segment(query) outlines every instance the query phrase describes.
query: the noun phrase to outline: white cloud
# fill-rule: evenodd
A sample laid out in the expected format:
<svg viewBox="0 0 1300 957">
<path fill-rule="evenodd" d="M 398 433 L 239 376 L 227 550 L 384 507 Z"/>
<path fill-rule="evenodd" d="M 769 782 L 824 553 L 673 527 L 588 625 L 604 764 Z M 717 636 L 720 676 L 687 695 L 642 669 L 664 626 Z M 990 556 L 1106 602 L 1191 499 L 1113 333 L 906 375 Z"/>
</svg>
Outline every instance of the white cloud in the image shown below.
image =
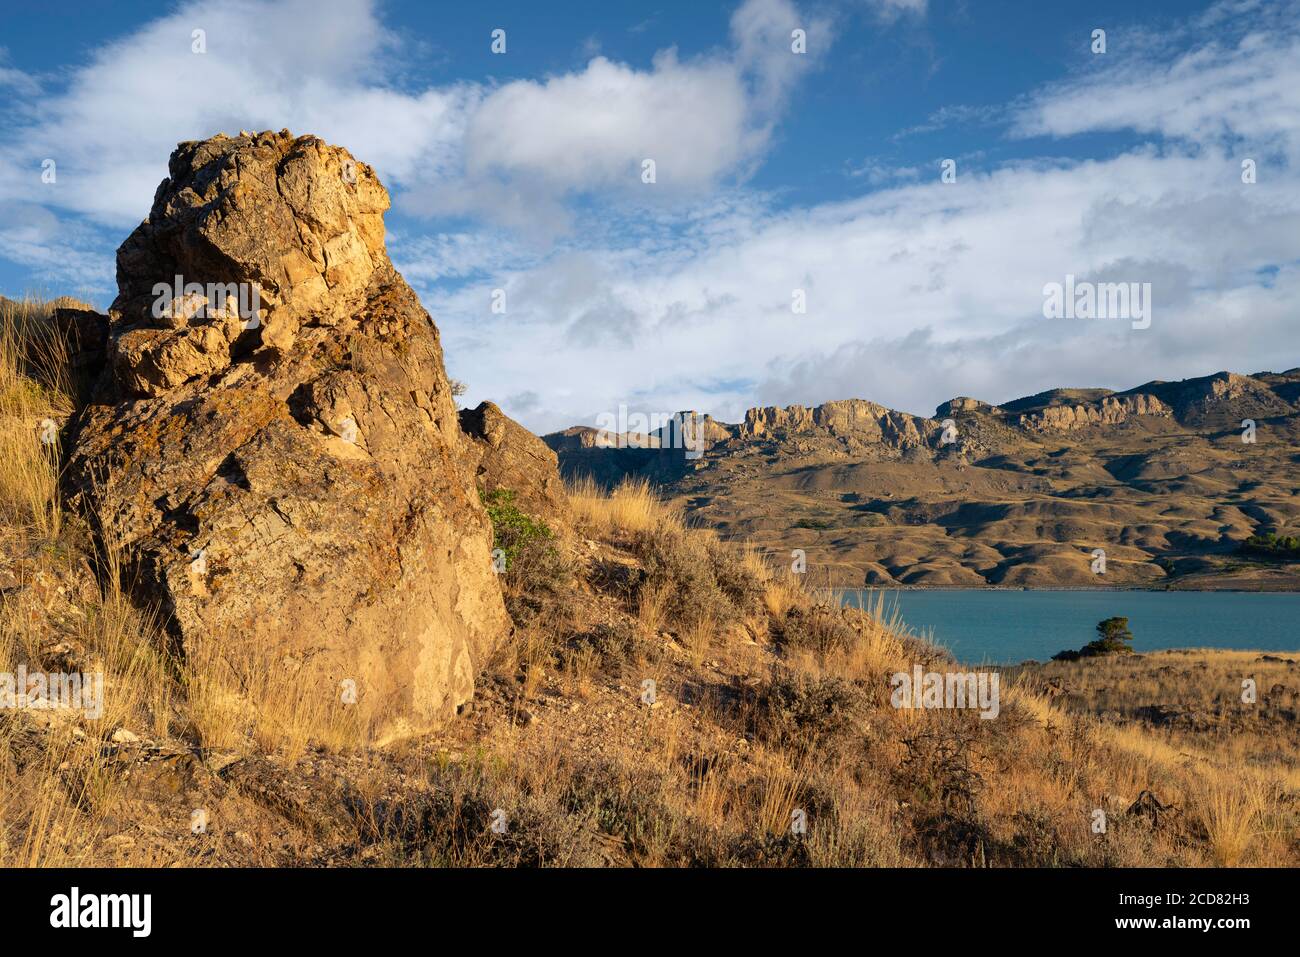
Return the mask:
<svg viewBox="0 0 1300 957">
<path fill-rule="evenodd" d="M 34 77 L 16 68 L 5 65 L 9 58 L 6 48 L 0 47 L 0 89 L 8 90 L 10 96 L 27 97 L 38 95 L 40 91 L 40 82 Z"/>
<path fill-rule="evenodd" d="M 515 80 L 485 94 L 468 117 L 464 139 L 463 166 L 458 175 L 425 185 L 411 199 L 411 208 L 422 214 L 481 214 L 502 225 L 547 238 L 569 230 L 572 216 L 564 201 L 572 194 L 603 194 L 603 198 L 646 208 L 698 198 L 727 178 L 743 180 L 761 156 L 793 86 L 830 44 L 830 31 L 824 18 L 803 18 L 790 0 L 746 0 L 731 17 L 732 48 L 684 61 L 672 47 L 657 53 L 649 71 L 595 56 L 583 70 L 537 80 Z M 807 31 L 807 52 L 794 53 L 791 35 L 795 27 Z M 654 184 L 643 182 L 645 160 L 654 161 Z"/>
<path fill-rule="evenodd" d="M 904 15 L 920 16 L 925 14 L 928 4 L 928 0 L 866 0 L 867 5 L 882 19 L 889 21 Z"/>
<path fill-rule="evenodd" d="M 522 178 L 551 189 L 641 189 L 641 160 L 655 159 L 659 184 L 666 188 L 708 186 L 752 152 L 755 144 L 747 127 L 747 95 L 735 68 L 723 62 L 681 64 L 671 50 L 657 56 L 652 70 L 644 72 L 598 57 L 581 73 L 564 75 L 543 82 L 515 81 L 488 95 L 468 126 L 465 145 L 466 172 L 470 179 L 497 174 Z"/>
<path fill-rule="evenodd" d="M 114 288 L 114 265 L 111 257 L 104 255 L 103 237 L 92 227 L 73 218 L 61 218 L 44 207 L 33 204 L 0 201 L 0 256 L 26 267 L 39 288 L 23 291 L 51 295 L 70 295 L 92 301 Z"/>
<path fill-rule="evenodd" d="M 1300 160 L 1300 36 L 1296 29 L 1300 6 L 1292 2 L 1263 8 L 1253 5 L 1227 4 L 1213 8 L 1203 21 L 1188 29 L 1186 36 L 1196 42 L 1192 48 L 1169 60 L 1154 60 L 1145 38 L 1135 38 L 1137 48 L 1131 56 L 1105 54 L 1085 76 L 1052 88 L 1032 99 L 1017 115 L 1012 131 L 1022 136 L 1043 135 L 1066 137 L 1093 131 L 1131 130 L 1198 143 L 1235 146 L 1249 150 L 1273 149 L 1284 151 L 1292 164 Z M 1236 7 L 1243 11 L 1237 20 L 1225 20 Z"/>
<path fill-rule="evenodd" d="M 542 429 L 583 421 L 622 402 L 647 401 L 654 410 L 696 407 L 736 419 L 749 404 L 817 402 L 858 395 L 924 414 L 955 393 L 999 399 L 1067 382 L 1125 387 L 1152 377 L 1201 374 L 1224 367 L 1250 371 L 1276 363 L 1280 343 L 1295 342 L 1284 305 L 1297 305 L 1297 265 L 1286 266 L 1271 290 L 1259 284 L 1253 272 L 1289 248 L 1300 225 L 1300 194 L 1279 189 L 1243 194 L 1231 187 L 1233 167 L 1221 157 L 1168 157 L 1140 150 L 1105 162 L 1011 168 L 949 186 L 929 183 L 878 193 L 857 201 L 756 217 L 740 242 L 720 244 L 685 262 L 639 264 L 607 251 L 565 254 L 511 277 L 510 316 L 492 320 L 477 288 L 435 298 L 453 362 L 478 395 L 528 388 L 547 399 L 527 420 Z M 1136 332 L 1125 325 L 1044 320 L 1042 287 L 1067 275 L 1154 283 L 1153 328 Z M 808 314 L 791 313 L 791 292 L 806 289 Z"/>
<path fill-rule="evenodd" d="M 397 84 L 403 41 L 383 27 L 370 0 L 197 0 L 94 52 L 89 63 L 74 72 L 65 91 L 19 102 L 15 125 L 0 142 L 0 200 L 48 204 L 120 229 L 143 217 L 176 142 L 241 129 L 289 128 L 350 146 L 360 158 L 375 165 L 386 184 L 412 191 L 408 209 L 417 213 L 485 214 L 510 227 L 555 233 L 568 223 L 563 201 L 570 191 L 630 190 L 639 186 L 642 159 L 658 162 L 656 198 L 708 187 L 757 159 L 771 122 L 766 99 L 792 82 L 799 68 L 772 63 L 808 59 L 791 55 L 787 39 L 775 54 L 755 48 L 773 24 L 798 19 L 787 0 L 749 0 L 732 18 L 739 49 L 685 62 L 666 49 L 646 71 L 597 56 L 583 70 L 538 81 L 515 81 L 495 89 L 471 82 L 411 91 Z M 40 162 L 49 157 L 59 162 L 58 189 L 40 189 Z M 0 79 L 18 87 L 35 81 L 8 70 Z M 193 53 L 193 31 L 203 30 L 207 53 Z"/>
<path fill-rule="evenodd" d="M 753 84 L 754 110 L 769 121 L 784 104 L 800 75 L 818 62 L 819 56 L 828 50 L 832 41 L 830 23 L 825 17 L 804 15 L 788 0 L 747 0 L 732 15 L 730 27 L 735 47 L 734 62 Z M 797 29 L 804 31 L 804 53 L 795 53 L 793 33 Z"/>
<path fill-rule="evenodd" d="M 0 179 L 0 198 L 45 203 L 120 229 L 144 217 L 175 143 L 223 132 L 288 127 L 347 144 L 396 179 L 443 166 L 466 95 L 460 88 L 406 95 L 383 87 L 386 77 L 379 68 L 398 45 L 381 27 L 369 3 L 308 0 L 199 0 L 99 50 L 71 78 L 66 91 L 20 103 L 16 126 L 0 142 L 0 167 L 11 171 Z M 43 189 L 38 175 L 42 158 L 58 162 L 58 189 Z M 193 31 L 204 30 L 207 53 L 193 53 Z"/>
</svg>

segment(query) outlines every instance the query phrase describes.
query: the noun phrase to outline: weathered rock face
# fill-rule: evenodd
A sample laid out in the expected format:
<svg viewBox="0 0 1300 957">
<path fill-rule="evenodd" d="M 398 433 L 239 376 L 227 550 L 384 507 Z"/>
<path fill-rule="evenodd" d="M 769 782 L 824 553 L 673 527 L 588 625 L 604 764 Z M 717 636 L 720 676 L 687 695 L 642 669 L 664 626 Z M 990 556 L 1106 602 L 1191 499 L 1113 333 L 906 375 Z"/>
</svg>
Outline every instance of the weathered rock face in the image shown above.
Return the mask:
<svg viewBox="0 0 1300 957">
<path fill-rule="evenodd" d="M 1020 416 L 1018 424 L 1025 429 L 1038 432 L 1050 432 L 1071 431 L 1092 426 L 1118 424 L 1138 415 L 1171 416 L 1171 410 L 1155 396 L 1144 394 L 1128 396 L 1103 398 L 1100 402 L 1069 405 L 1050 406 L 1038 413 Z"/>
<path fill-rule="evenodd" d="M 503 488 L 515 492 L 515 502 L 523 512 L 546 522 L 553 528 L 565 528 L 571 523 L 570 507 L 559 472 L 557 454 L 541 439 L 505 415 L 495 404 L 485 401 L 475 408 L 459 411 L 460 426 L 467 437 L 466 452 L 467 460 L 478 484 L 488 493 Z"/>
<path fill-rule="evenodd" d="M 834 436 L 849 436 L 867 443 L 882 443 L 894 449 L 916 448 L 925 444 L 927 435 L 935 431 L 938 424 L 861 399 L 850 399 L 830 402 L 811 408 L 801 406 L 753 408 L 747 411 L 744 423 L 740 426 L 740 439 L 754 439 L 778 433 L 790 435 L 821 433 Z"/>
<path fill-rule="evenodd" d="M 92 402 L 76 425 L 68 479 L 101 519 L 105 537 L 122 547 L 141 590 L 160 604 L 183 651 L 208 641 L 252 652 L 306 689 L 340 700 L 339 683 L 352 678 L 361 712 L 376 739 L 387 739 L 437 725 L 470 697 L 477 665 L 511 630 L 491 563 L 491 529 L 463 462 L 462 438 L 434 323 L 386 256 L 382 216 L 389 198 L 372 171 L 339 148 L 285 131 L 185 143 L 175 151 L 150 213 L 118 252 L 119 294 L 110 311 L 106 364 Z M 205 303 L 161 289 L 180 281 L 226 286 Z M 254 282 L 260 292 L 260 312 L 240 308 Z"/>
<path fill-rule="evenodd" d="M 82 401 L 88 399 L 100 370 L 104 364 L 107 341 L 107 322 L 105 317 L 87 305 L 80 304 L 54 307 L 51 316 L 53 329 L 67 358 L 71 387 Z"/>
<path fill-rule="evenodd" d="M 652 436 L 660 448 L 689 449 L 702 452 L 711 448 L 714 444 L 733 438 L 738 431 L 735 426 L 729 426 L 714 419 L 711 415 L 694 410 L 683 410 L 674 415 L 669 424 L 655 431 Z"/>
</svg>

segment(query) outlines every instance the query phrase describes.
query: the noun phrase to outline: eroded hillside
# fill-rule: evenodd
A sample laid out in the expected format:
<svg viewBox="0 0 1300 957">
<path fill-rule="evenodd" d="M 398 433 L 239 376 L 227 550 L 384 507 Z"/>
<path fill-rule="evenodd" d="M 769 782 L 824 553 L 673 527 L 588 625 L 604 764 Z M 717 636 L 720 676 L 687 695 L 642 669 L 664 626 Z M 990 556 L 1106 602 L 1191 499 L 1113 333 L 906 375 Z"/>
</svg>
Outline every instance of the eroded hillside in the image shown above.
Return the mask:
<svg viewBox="0 0 1300 957">
<path fill-rule="evenodd" d="M 940 405 L 934 418 L 910 416 L 858 399 L 812 407 L 752 409 L 738 425 L 711 424 L 703 457 L 689 461 L 680 449 L 600 448 L 592 435 L 580 446 L 573 430 L 548 437 L 568 475 L 589 474 L 605 482 L 636 473 L 662 484 L 666 493 L 724 536 L 752 540 L 780 562 L 801 548 L 816 580 L 842 586 L 1296 588 L 1300 581 L 1296 564 L 1245 553 L 1240 546 L 1254 534 L 1294 535 L 1300 523 L 1296 466 L 1300 458 L 1300 369 L 1249 376 L 1226 373 L 1173 383 L 1151 382 L 1119 394 L 1100 389 L 1055 390 L 996 406 L 963 396 Z M 1097 572 L 1096 549 L 1105 551 L 1104 572 Z"/>
</svg>

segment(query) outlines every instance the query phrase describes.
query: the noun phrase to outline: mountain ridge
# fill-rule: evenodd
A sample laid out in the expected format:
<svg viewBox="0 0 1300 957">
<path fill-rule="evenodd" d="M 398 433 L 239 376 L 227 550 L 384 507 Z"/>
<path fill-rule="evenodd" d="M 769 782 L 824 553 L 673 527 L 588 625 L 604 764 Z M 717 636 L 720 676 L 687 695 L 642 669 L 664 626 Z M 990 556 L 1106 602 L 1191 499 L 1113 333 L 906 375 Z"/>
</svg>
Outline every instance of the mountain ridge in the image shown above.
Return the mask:
<svg viewBox="0 0 1300 957">
<path fill-rule="evenodd" d="M 1239 548 L 1253 533 L 1295 534 L 1300 508 L 1292 479 L 1300 430 L 1300 368 L 1246 375 L 1225 370 L 1177 381 L 1153 380 L 1126 390 L 1056 388 L 996 405 L 963 395 L 939 404 L 934 417 L 915 416 L 860 398 L 812 405 L 754 407 L 735 425 L 709 420 L 702 455 L 693 460 L 655 440 L 652 447 L 604 448 L 611 436 L 580 426 L 545 436 L 566 476 L 588 475 L 605 484 L 645 477 L 696 519 L 728 536 L 752 538 L 777 558 L 802 550 L 810 568 L 832 585 L 844 587 L 1162 587 L 1295 589 L 1300 582 L 1293 565 L 1244 559 Z M 1106 551 L 1106 572 L 1093 572 L 1094 550 Z"/>
</svg>

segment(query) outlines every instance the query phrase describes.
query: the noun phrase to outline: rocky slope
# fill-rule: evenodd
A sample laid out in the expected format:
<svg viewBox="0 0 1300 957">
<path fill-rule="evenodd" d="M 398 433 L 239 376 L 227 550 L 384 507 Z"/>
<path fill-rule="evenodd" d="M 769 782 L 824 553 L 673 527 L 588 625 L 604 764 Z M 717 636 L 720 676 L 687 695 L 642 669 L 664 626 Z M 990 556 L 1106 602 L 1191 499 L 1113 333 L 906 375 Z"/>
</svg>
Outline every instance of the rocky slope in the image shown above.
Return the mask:
<svg viewBox="0 0 1300 957">
<path fill-rule="evenodd" d="M 687 462 L 680 450 L 575 448 L 563 433 L 546 437 L 567 474 L 589 474 L 606 483 L 639 474 L 660 485 L 696 518 L 733 537 L 752 539 L 783 563 L 801 549 L 816 580 L 842 586 L 1298 588 L 1300 572 L 1294 564 L 1268 564 L 1237 554 L 1241 543 L 1255 533 L 1295 534 L 1300 522 L 1295 466 L 1300 459 L 1300 369 L 1249 376 L 1225 372 L 1180 382 L 1151 382 L 1117 394 L 1103 389 L 1060 389 L 995 405 L 965 396 L 943 403 L 929 419 L 894 411 L 864 400 L 847 400 L 818 406 L 750 409 L 740 425 L 719 425 L 702 460 Z M 1096 549 L 1106 552 L 1105 573 L 1097 573 Z"/>
</svg>

